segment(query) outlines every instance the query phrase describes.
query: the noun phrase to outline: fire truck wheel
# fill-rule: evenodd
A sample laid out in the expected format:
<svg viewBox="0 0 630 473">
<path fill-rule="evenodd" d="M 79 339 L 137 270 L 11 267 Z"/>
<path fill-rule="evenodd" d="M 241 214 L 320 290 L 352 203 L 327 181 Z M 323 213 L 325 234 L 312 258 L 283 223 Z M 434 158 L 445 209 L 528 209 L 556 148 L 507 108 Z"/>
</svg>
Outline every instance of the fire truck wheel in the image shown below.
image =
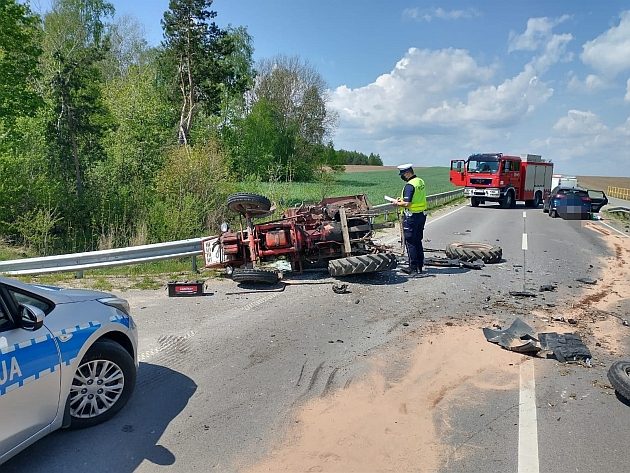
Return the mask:
<svg viewBox="0 0 630 473">
<path fill-rule="evenodd" d="M 271 203 L 268 198 L 261 195 L 249 193 L 239 193 L 228 196 L 227 201 L 227 205 L 229 209 L 240 214 L 244 215 L 248 213 L 253 216 L 260 215 L 264 215 L 268 214 L 271 208 Z"/>
<path fill-rule="evenodd" d="M 397 265 L 397 260 L 395 255 L 387 253 L 375 254 L 347 257 L 329 261 L 328 268 L 330 275 L 334 277 L 383 271 L 394 269 Z"/>
<path fill-rule="evenodd" d="M 472 197 L 471 200 L 471 206 L 474 207 L 478 207 L 480 203 L 480 199 L 475 197 Z"/>
<path fill-rule="evenodd" d="M 453 259 L 458 259 L 462 261 L 471 262 L 479 259 L 488 264 L 497 263 L 502 260 L 502 248 L 498 246 L 481 243 L 468 243 L 456 242 L 448 245 L 445 251 L 447 257 Z"/>
<path fill-rule="evenodd" d="M 266 270 L 257 268 L 236 268 L 233 270 L 232 277 L 233 281 L 238 282 L 258 283 L 267 284 L 274 284 L 278 282 L 279 278 L 277 271 Z"/>
<path fill-rule="evenodd" d="M 630 361 L 617 361 L 611 365 L 608 371 L 607 376 L 611 384 L 620 396 L 630 401 Z"/>
<path fill-rule="evenodd" d="M 500 201 L 500 204 L 502 208 L 514 208 L 515 206 L 515 202 L 514 195 L 512 191 L 508 191 L 505 195 Z"/>
</svg>

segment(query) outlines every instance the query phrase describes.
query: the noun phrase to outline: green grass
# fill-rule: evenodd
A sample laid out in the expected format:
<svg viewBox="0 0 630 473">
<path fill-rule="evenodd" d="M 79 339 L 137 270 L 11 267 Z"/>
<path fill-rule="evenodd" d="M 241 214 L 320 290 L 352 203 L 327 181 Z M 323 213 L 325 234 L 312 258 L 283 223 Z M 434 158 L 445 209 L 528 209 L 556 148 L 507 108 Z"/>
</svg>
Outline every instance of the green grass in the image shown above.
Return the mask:
<svg viewBox="0 0 630 473">
<path fill-rule="evenodd" d="M 287 183 L 274 183 L 246 182 L 238 185 L 238 191 L 261 194 L 270 198 L 281 209 L 297 205 L 303 202 L 317 202 L 326 197 L 362 194 L 366 194 L 371 205 L 385 204 L 384 195 L 398 198 L 404 184 L 395 170 L 376 171 L 338 174 L 329 182 Z M 456 188 L 449 182 L 449 168 L 443 167 L 417 168 L 417 175 L 425 181 L 427 195 L 445 192 Z"/>
</svg>

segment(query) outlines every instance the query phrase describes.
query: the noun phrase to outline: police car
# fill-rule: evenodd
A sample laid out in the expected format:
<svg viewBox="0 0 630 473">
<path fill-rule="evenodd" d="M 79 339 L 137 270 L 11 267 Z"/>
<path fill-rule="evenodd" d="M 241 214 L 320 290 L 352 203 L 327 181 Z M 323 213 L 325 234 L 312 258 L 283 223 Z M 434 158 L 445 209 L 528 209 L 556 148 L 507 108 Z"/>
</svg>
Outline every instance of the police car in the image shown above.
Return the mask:
<svg viewBox="0 0 630 473">
<path fill-rule="evenodd" d="M 63 427 L 76 428 L 88 427 L 109 419 L 125 405 L 133 392 L 138 364 L 136 327 L 130 315 L 127 301 L 103 292 L 28 284 L 0 277 L 0 464 L 48 433 Z"/>
</svg>

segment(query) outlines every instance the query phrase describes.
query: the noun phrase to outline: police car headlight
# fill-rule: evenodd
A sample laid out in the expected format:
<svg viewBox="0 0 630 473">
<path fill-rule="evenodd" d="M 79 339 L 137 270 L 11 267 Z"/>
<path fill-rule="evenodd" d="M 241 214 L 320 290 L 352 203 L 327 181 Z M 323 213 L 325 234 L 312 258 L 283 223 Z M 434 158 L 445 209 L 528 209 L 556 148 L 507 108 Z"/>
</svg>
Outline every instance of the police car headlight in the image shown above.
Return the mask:
<svg viewBox="0 0 630 473">
<path fill-rule="evenodd" d="M 104 304 L 115 308 L 123 312 L 126 316 L 130 316 L 130 307 L 128 301 L 124 299 L 115 297 L 110 297 L 106 298 L 102 298 L 97 300 Z"/>
</svg>

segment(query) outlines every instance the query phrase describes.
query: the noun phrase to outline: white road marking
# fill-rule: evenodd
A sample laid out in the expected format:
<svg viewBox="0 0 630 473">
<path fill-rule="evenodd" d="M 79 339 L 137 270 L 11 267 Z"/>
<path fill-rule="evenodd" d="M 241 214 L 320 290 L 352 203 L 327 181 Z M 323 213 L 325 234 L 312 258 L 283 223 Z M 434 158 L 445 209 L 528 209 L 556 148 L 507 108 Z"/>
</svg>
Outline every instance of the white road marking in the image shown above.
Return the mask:
<svg viewBox="0 0 630 473">
<path fill-rule="evenodd" d="M 628 237 L 628 235 L 615 228 L 612 226 L 600 221 L 599 223 L 600 223 L 611 229 L 616 232 L 625 237 Z"/>
<path fill-rule="evenodd" d="M 527 250 L 528 248 L 527 233 L 523 233 L 522 238 L 522 250 Z"/>
<path fill-rule="evenodd" d="M 519 424 L 518 459 L 518 473 L 539 473 L 538 439 L 537 434 L 537 422 L 536 403 L 535 382 L 534 361 L 530 359 L 521 364 L 520 369 Z"/>
<path fill-rule="evenodd" d="M 446 217 L 458 211 L 469 207 L 466 205 L 464 205 L 460 207 L 455 209 L 454 210 L 443 215 L 434 219 L 429 220 L 426 224 L 426 227 L 434 222 Z"/>
<path fill-rule="evenodd" d="M 526 218 L 526 211 L 523 211 L 523 218 Z"/>
</svg>

